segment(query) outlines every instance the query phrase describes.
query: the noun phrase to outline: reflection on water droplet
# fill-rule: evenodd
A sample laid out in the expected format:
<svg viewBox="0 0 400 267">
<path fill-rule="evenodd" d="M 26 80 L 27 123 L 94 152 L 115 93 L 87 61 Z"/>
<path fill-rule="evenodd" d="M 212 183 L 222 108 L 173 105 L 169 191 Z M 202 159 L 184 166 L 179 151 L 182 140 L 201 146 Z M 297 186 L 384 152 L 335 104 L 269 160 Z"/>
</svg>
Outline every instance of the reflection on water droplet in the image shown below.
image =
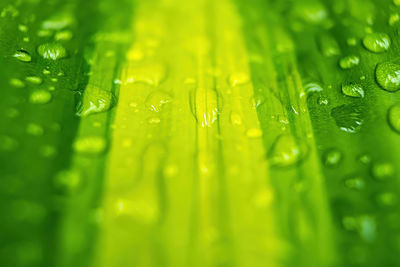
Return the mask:
<svg viewBox="0 0 400 267">
<path fill-rule="evenodd" d="M 172 101 L 172 99 L 171 95 L 166 92 L 158 90 L 149 94 L 145 101 L 145 106 L 150 110 L 155 112 L 159 112 L 163 109 L 164 105 Z"/>
<path fill-rule="evenodd" d="M 112 92 L 100 89 L 100 88 L 91 85 L 86 88 L 83 99 L 79 105 L 77 115 L 83 117 L 98 113 L 105 112 L 111 109 L 115 105 L 116 101 L 114 96 Z"/>
<path fill-rule="evenodd" d="M 380 53 L 384 52 L 388 50 L 391 44 L 390 37 L 385 33 L 371 33 L 367 35 L 366 35 L 363 40 L 363 45 L 370 51 L 376 53 Z"/>
<path fill-rule="evenodd" d="M 351 133 L 357 133 L 360 129 L 362 125 L 364 120 L 362 111 L 360 107 L 356 105 L 346 104 L 331 109 L 331 116 L 333 117 L 335 121 L 337 126 L 343 131 Z"/>
<path fill-rule="evenodd" d="M 66 48 L 65 50 L 64 46 L 58 43 L 46 43 L 38 46 L 38 50 L 37 50 L 40 56 L 41 56 L 45 59 L 57 60 L 60 59 L 65 58 L 67 55 Z"/>
<path fill-rule="evenodd" d="M 298 163 L 306 156 L 308 148 L 306 144 L 295 139 L 292 135 L 288 135 L 284 134 L 277 137 L 270 150 L 268 154 L 268 158 L 271 166 L 276 167 L 289 167 L 294 165 Z"/>
<path fill-rule="evenodd" d="M 352 55 L 350 56 L 345 57 L 341 59 L 340 58 L 339 65 L 342 69 L 349 69 L 354 67 L 360 64 L 360 58 L 358 56 Z"/>
<path fill-rule="evenodd" d="M 351 84 L 343 84 L 342 87 L 342 93 L 347 96 L 357 98 L 363 98 L 365 93 L 361 85 L 353 83 L 349 83 Z"/>
<path fill-rule="evenodd" d="M 365 186 L 365 180 L 362 178 L 357 176 L 355 177 L 347 178 L 344 182 L 345 186 L 350 189 L 358 190 L 362 190 Z"/>
<path fill-rule="evenodd" d="M 209 89 L 199 89 L 195 88 L 195 89 L 190 90 L 189 97 L 191 111 L 197 122 L 199 124 L 203 127 L 212 127 L 218 120 L 219 115 L 222 109 L 222 98 L 218 95 L 217 91 Z"/>
<path fill-rule="evenodd" d="M 400 88 L 400 65 L 398 64 L 393 63 L 389 62 L 385 62 L 377 65 L 375 73 L 378 84 L 384 89 L 388 91 L 393 92 L 398 91 Z"/>
<path fill-rule="evenodd" d="M 14 57 L 20 61 L 23 62 L 31 62 L 32 58 L 30 54 L 26 51 L 22 49 L 20 50 L 19 50 L 12 56 Z"/>
<path fill-rule="evenodd" d="M 31 83 L 34 84 L 38 85 L 42 84 L 43 80 L 41 77 L 33 76 L 27 76 L 25 79 L 26 81 Z"/>
</svg>

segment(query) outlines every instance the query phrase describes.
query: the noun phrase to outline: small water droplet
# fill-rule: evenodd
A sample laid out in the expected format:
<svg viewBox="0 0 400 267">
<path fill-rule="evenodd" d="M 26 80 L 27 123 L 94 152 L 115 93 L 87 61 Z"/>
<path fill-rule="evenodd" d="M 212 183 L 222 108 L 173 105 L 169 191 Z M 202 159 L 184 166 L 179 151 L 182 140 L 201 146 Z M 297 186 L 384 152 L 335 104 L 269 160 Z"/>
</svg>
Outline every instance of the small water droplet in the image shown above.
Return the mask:
<svg viewBox="0 0 400 267">
<path fill-rule="evenodd" d="M 343 84 L 342 87 L 342 93 L 347 96 L 357 98 L 363 98 L 365 93 L 361 85 L 353 83 L 349 83 L 351 84 Z"/>
<path fill-rule="evenodd" d="M 235 112 L 233 110 L 230 115 L 230 120 L 233 125 L 241 125 L 242 123 L 242 117 L 240 116 L 241 115 Z"/>
<path fill-rule="evenodd" d="M 394 104 L 388 111 L 388 122 L 391 128 L 396 132 L 400 134 L 400 104 Z"/>
<path fill-rule="evenodd" d="M 323 90 L 322 86 L 318 83 L 314 82 L 311 82 L 304 85 L 304 91 L 305 91 L 307 95 L 309 94 L 316 93 L 324 91 Z"/>
<path fill-rule="evenodd" d="M 302 142 L 297 141 L 292 135 L 283 134 L 277 137 L 270 150 L 268 154 L 268 158 L 272 167 L 289 167 L 294 165 L 298 163 L 306 156 L 307 150 L 307 146 Z"/>
<path fill-rule="evenodd" d="M 250 138 L 258 138 L 262 136 L 262 134 L 263 134 L 261 129 L 257 128 L 251 128 L 246 131 L 246 134 L 249 139 Z"/>
<path fill-rule="evenodd" d="M 362 178 L 357 176 L 355 177 L 347 178 L 344 182 L 345 186 L 350 189 L 358 190 L 362 190 L 365 186 L 365 180 Z"/>
<path fill-rule="evenodd" d="M 25 86 L 24 82 L 19 79 L 13 78 L 9 80 L 10 85 L 11 85 L 17 88 L 21 88 L 25 87 Z"/>
<path fill-rule="evenodd" d="M 331 167 L 335 167 L 336 166 L 341 162 L 342 158 L 342 152 L 337 149 L 329 149 L 324 155 L 324 162 L 325 166 Z"/>
<path fill-rule="evenodd" d="M 360 64 L 360 59 L 359 57 L 354 55 L 350 55 L 350 56 L 343 57 L 339 62 L 339 66 L 343 69 L 349 69 L 354 67 Z"/>
<path fill-rule="evenodd" d="M 26 81 L 31 83 L 34 84 L 38 85 L 42 84 L 43 80 L 41 77 L 33 76 L 27 76 L 25 79 Z"/>
<path fill-rule="evenodd" d="M 159 124 L 161 121 L 162 120 L 158 117 L 151 117 L 148 119 L 148 123 L 151 124 Z"/>
<path fill-rule="evenodd" d="M 41 125 L 34 123 L 29 123 L 27 126 L 26 130 L 28 134 L 35 136 L 39 136 L 43 135 L 44 131 L 43 127 Z"/>
<path fill-rule="evenodd" d="M 380 162 L 372 165 L 372 170 L 371 168 L 372 176 L 377 180 L 378 180 L 382 181 L 392 177 L 394 175 L 395 171 L 394 167 L 391 163 L 387 162 Z"/>
<path fill-rule="evenodd" d="M 332 36 L 328 35 L 321 35 L 318 40 L 319 49 L 324 56 L 329 57 L 340 55 L 340 49 L 338 44 L 334 38 Z"/>
<path fill-rule="evenodd" d="M 74 19 L 70 14 L 66 13 L 61 13 L 53 15 L 51 17 L 42 22 L 41 28 L 44 30 L 61 30 L 73 24 L 75 20 Z"/>
<path fill-rule="evenodd" d="M 57 41 L 68 41 L 72 39 L 73 33 L 70 31 L 68 30 L 64 30 L 66 31 L 61 31 L 56 33 L 54 37 L 54 40 Z"/>
<path fill-rule="evenodd" d="M 20 24 L 18 26 L 18 30 L 25 33 L 28 31 L 28 27 L 26 25 Z"/>
<path fill-rule="evenodd" d="M 44 157 L 48 158 L 53 157 L 57 154 L 57 150 L 54 146 L 50 145 L 46 145 L 42 146 L 39 150 L 39 153 Z"/>
<path fill-rule="evenodd" d="M 399 22 L 400 21 L 400 17 L 398 13 L 393 13 L 395 14 L 391 14 L 389 18 L 388 23 L 391 27 L 392 26 Z"/>
<path fill-rule="evenodd" d="M 250 98 L 250 103 L 252 107 L 253 108 L 255 109 L 264 104 L 265 100 L 265 97 L 262 95 L 255 95 Z"/>
<path fill-rule="evenodd" d="M 14 57 L 20 61 L 23 62 L 31 62 L 32 60 L 32 58 L 30 54 L 26 51 L 22 49 L 18 50 L 15 54 L 14 52 L 13 58 Z"/>
<path fill-rule="evenodd" d="M 66 194 L 70 194 L 74 193 L 78 191 L 82 188 L 83 184 L 83 176 L 81 172 L 77 169 L 67 169 L 61 171 L 55 176 L 54 181 L 54 185 L 57 190 L 61 193 Z"/>
<path fill-rule="evenodd" d="M 130 77 L 125 81 L 128 83 L 145 83 L 154 86 L 158 86 L 166 77 L 167 69 L 166 71 L 166 66 L 162 64 L 145 64 L 136 67 L 134 72 L 131 77 Z"/>
<path fill-rule="evenodd" d="M 105 138 L 98 136 L 88 136 L 84 137 L 80 137 L 74 142 L 73 147 L 74 151 L 78 153 L 89 155 L 98 155 L 102 153 L 106 150 L 107 146 L 107 142 Z"/>
<path fill-rule="evenodd" d="M 65 50 L 64 46 L 58 43 L 47 43 L 39 45 L 38 50 L 37 50 L 40 56 L 41 56 L 45 59 L 57 60 L 60 59 L 65 58 L 67 55 L 66 48 Z"/>
<path fill-rule="evenodd" d="M 29 98 L 29 101 L 34 104 L 45 104 L 50 102 L 52 98 L 52 96 L 50 92 L 46 90 L 42 89 L 40 89 L 32 92 Z"/>
<path fill-rule="evenodd" d="M 346 39 L 347 45 L 352 46 L 356 46 L 357 44 L 357 39 L 353 37 L 352 38 L 348 38 L 347 41 Z"/>
<path fill-rule="evenodd" d="M 14 139 L 6 135 L 0 135 L 0 151 L 10 151 L 15 150 L 18 146 L 18 142 Z"/>
<path fill-rule="evenodd" d="M 368 154 L 364 154 L 358 157 L 358 161 L 363 164 L 369 164 L 371 162 L 371 158 Z"/>
<path fill-rule="evenodd" d="M 327 98 L 323 97 L 319 97 L 317 100 L 317 103 L 320 105 L 327 105 L 329 104 L 329 100 Z"/>
<path fill-rule="evenodd" d="M 230 86 L 235 87 L 233 86 L 238 86 L 246 84 L 250 81 L 249 75 L 245 73 L 232 73 L 228 78 L 228 82 Z"/>
<path fill-rule="evenodd" d="M 114 96 L 112 92 L 100 89 L 100 88 L 90 85 L 86 89 L 83 98 L 82 102 L 79 104 L 78 109 L 77 115 L 83 117 L 98 113 L 105 112 L 109 110 L 114 106 L 116 101 Z"/>
<path fill-rule="evenodd" d="M 158 90 L 149 94 L 145 101 L 145 106 L 150 110 L 156 112 L 160 112 L 163 108 L 164 105 L 172 101 L 172 99 L 171 95 L 166 92 Z"/>
<path fill-rule="evenodd" d="M 337 126 L 343 131 L 351 133 L 355 133 L 359 131 L 362 125 L 364 120 L 363 118 L 363 114 L 361 108 L 358 106 L 349 104 L 345 104 L 345 105 L 338 106 L 334 108 L 332 108 L 331 112 L 331 116 L 333 117 L 335 121 Z"/>
<path fill-rule="evenodd" d="M 391 44 L 390 37 L 385 33 L 370 33 L 365 36 L 363 40 L 363 44 L 365 48 L 372 52 L 376 53 L 380 53 L 384 52 L 388 50 Z"/>
<path fill-rule="evenodd" d="M 393 92 L 398 91 L 400 88 L 400 65 L 398 64 L 393 63 L 389 62 L 386 62 L 382 63 L 378 63 L 376 69 L 375 73 L 376 75 L 376 79 L 379 85 L 384 89 L 388 91 Z"/>
<path fill-rule="evenodd" d="M 397 195 L 391 192 L 385 192 L 377 195 L 376 200 L 379 205 L 384 206 L 392 206 L 396 204 L 398 200 L 398 199 Z"/>
<path fill-rule="evenodd" d="M 222 109 L 222 98 L 218 94 L 218 92 L 210 89 L 192 89 L 189 94 L 189 98 L 191 111 L 197 122 L 199 124 L 203 127 L 212 127 L 218 120 L 219 115 Z"/>
</svg>

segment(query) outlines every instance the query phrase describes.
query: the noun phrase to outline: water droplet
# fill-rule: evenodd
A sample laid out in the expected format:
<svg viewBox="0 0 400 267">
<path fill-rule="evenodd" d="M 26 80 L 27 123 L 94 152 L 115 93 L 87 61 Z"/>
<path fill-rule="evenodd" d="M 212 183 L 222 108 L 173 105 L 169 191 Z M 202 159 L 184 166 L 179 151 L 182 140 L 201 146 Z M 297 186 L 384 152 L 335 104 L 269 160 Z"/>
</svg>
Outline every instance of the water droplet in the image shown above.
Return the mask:
<svg viewBox="0 0 400 267">
<path fill-rule="evenodd" d="M 105 138 L 98 136 L 88 136 L 84 137 L 80 137 L 76 140 L 75 141 L 73 145 L 74 152 L 90 155 L 97 155 L 102 153 L 106 150 L 107 146 L 107 142 Z"/>
<path fill-rule="evenodd" d="M 357 44 L 357 39 L 355 38 L 348 38 L 346 42 L 347 42 L 347 45 L 352 46 L 356 46 Z"/>
<path fill-rule="evenodd" d="M 345 186 L 350 189 L 358 190 L 362 190 L 365 186 L 365 180 L 363 178 L 356 176 L 357 177 L 347 178 L 344 182 Z"/>
<path fill-rule="evenodd" d="M 354 67 L 360 64 L 360 58 L 358 56 L 352 55 L 351 56 L 343 57 L 339 62 L 339 66 L 343 69 L 349 69 Z"/>
<path fill-rule="evenodd" d="M 304 85 L 304 91 L 305 91 L 307 95 L 309 94 L 316 93 L 324 91 L 323 90 L 322 86 L 318 83 L 314 82 L 311 82 Z"/>
<path fill-rule="evenodd" d="M 388 121 L 391 128 L 396 132 L 400 134 L 400 104 L 394 104 L 388 111 Z"/>
<path fill-rule="evenodd" d="M 385 192 L 377 195 L 376 200 L 379 205 L 384 206 L 392 206 L 396 204 L 398 200 L 398 199 L 397 195 L 391 192 Z"/>
<path fill-rule="evenodd" d="M 371 171 L 372 172 L 372 176 L 376 179 L 382 181 L 392 177 L 394 175 L 395 171 L 394 167 L 391 163 L 387 162 L 381 162 L 373 164 Z"/>
<path fill-rule="evenodd" d="M 376 79 L 379 85 L 384 89 L 391 92 L 394 92 L 400 89 L 400 65 L 398 64 L 393 63 L 389 62 L 383 62 L 385 63 L 381 63 L 377 64 L 376 70 L 375 75 L 376 73 Z"/>
<path fill-rule="evenodd" d="M 71 194 L 77 192 L 82 187 L 83 183 L 83 176 L 81 172 L 77 169 L 68 169 L 60 171 L 55 177 L 54 180 L 54 185 L 57 190 L 61 193 L 67 194 Z"/>
<path fill-rule="evenodd" d="M 61 31 L 56 33 L 54 37 L 55 40 L 58 41 L 68 41 L 72 39 L 73 33 L 71 31 L 67 30 L 63 31 Z"/>
<path fill-rule="evenodd" d="M 18 142 L 14 139 L 6 135 L 0 135 L 0 151 L 11 151 L 17 148 L 18 144 Z"/>
<path fill-rule="evenodd" d="M 51 93 L 49 91 L 42 89 L 32 92 L 29 98 L 29 101 L 34 104 L 45 104 L 51 101 L 52 97 Z"/>
<path fill-rule="evenodd" d="M 263 134 L 261 129 L 257 128 L 251 128 L 246 131 L 246 133 L 247 137 L 252 138 L 258 138 L 262 136 L 262 134 Z"/>
<path fill-rule="evenodd" d="M 25 86 L 24 82 L 19 79 L 13 78 L 9 80 L 10 85 L 11 85 L 17 88 L 21 88 L 25 87 Z"/>
<path fill-rule="evenodd" d="M 74 19 L 70 14 L 66 13 L 60 13 L 52 16 L 48 19 L 47 19 L 42 23 L 41 28 L 45 30 L 61 30 L 73 24 L 75 20 Z"/>
<path fill-rule="evenodd" d="M 27 126 L 26 130 L 28 134 L 35 136 L 39 136 L 43 135 L 44 131 L 43 127 L 35 123 L 29 123 Z"/>
<path fill-rule="evenodd" d="M 155 91 L 149 94 L 145 101 L 145 106 L 150 110 L 156 112 L 160 112 L 165 104 L 166 104 L 173 100 L 172 99 L 171 95 L 163 91 L 158 91 Z"/>
<path fill-rule="evenodd" d="M 348 104 L 346 105 L 347 104 L 332 108 L 331 112 L 331 116 L 333 117 L 335 121 L 337 126 L 343 131 L 351 133 L 355 133 L 359 131 L 362 125 L 364 120 L 362 111 L 360 107 L 355 105 Z"/>
<path fill-rule="evenodd" d="M 328 35 L 321 35 L 318 40 L 319 49 L 324 56 L 329 57 L 340 55 L 340 49 L 338 44 L 334 38 L 332 36 Z"/>
<path fill-rule="evenodd" d="M 327 98 L 323 97 L 319 97 L 317 100 L 317 103 L 320 105 L 327 105 L 329 104 L 329 100 Z"/>
<path fill-rule="evenodd" d="M 189 98 L 191 111 L 195 118 L 198 124 L 199 124 L 203 127 L 211 127 L 218 121 L 218 117 L 222 109 L 222 103 L 221 98 L 216 91 L 209 89 L 194 89 L 190 91 Z"/>
<path fill-rule="evenodd" d="M 276 167 L 287 167 L 292 166 L 298 163 L 306 156 L 307 150 L 307 146 L 303 143 L 296 140 L 292 135 L 288 135 L 284 134 L 277 137 L 270 150 L 268 156 L 271 166 Z"/>
<path fill-rule="evenodd" d="M 391 27 L 392 26 L 399 22 L 400 21 L 400 17 L 398 13 L 393 13 L 395 14 L 391 14 L 389 18 L 388 23 Z"/>
<path fill-rule="evenodd" d="M 241 115 L 235 112 L 233 110 L 230 115 L 230 120 L 233 125 L 241 125 L 242 123 L 242 117 L 240 116 Z"/>
<path fill-rule="evenodd" d="M 67 56 L 66 48 L 65 50 L 64 46 L 58 43 L 44 43 L 46 44 L 39 45 L 38 50 L 39 55 L 40 55 L 45 59 L 46 59 L 56 60 L 64 58 Z"/>
<path fill-rule="evenodd" d="M 18 30 L 25 33 L 28 31 L 28 27 L 26 25 L 20 24 L 18 26 Z"/>
<path fill-rule="evenodd" d="M 367 154 L 363 154 L 365 155 L 362 155 L 358 157 L 358 161 L 363 164 L 369 164 L 371 161 L 371 157 Z"/>
<path fill-rule="evenodd" d="M 48 158 L 53 157 L 57 154 L 57 150 L 54 146 L 50 145 L 46 145 L 42 146 L 39 150 L 39 153 L 44 157 Z"/>
<path fill-rule="evenodd" d="M 336 166 L 341 162 L 342 158 L 342 154 L 339 150 L 335 149 L 331 149 L 325 153 L 323 159 L 325 166 L 332 167 Z"/>
<path fill-rule="evenodd" d="M 380 53 L 384 52 L 388 50 L 391 44 L 390 37 L 385 33 L 370 33 L 365 36 L 363 40 L 363 45 L 370 51 L 376 53 Z"/>
<path fill-rule="evenodd" d="M 100 88 L 90 85 L 86 89 L 84 94 L 83 99 L 78 108 L 77 116 L 83 116 L 83 117 L 98 113 L 105 112 L 109 110 L 114 106 L 116 101 L 114 96 L 112 92 L 100 89 Z"/>
<path fill-rule="evenodd" d="M 235 86 L 247 84 L 250 80 L 249 75 L 245 73 L 234 73 L 229 76 L 228 81 L 229 85 L 233 87 Z"/>
<path fill-rule="evenodd" d="M 26 81 L 31 83 L 34 84 L 38 85 L 42 84 L 43 80 L 41 77 L 33 76 L 27 76 L 25 79 Z"/>
<path fill-rule="evenodd" d="M 158 86 L 166 77 L 166 66 L 162 64 L 147 64 L 139 66 L 136 67 L 134 72 L 131 77 L 128 78 L 126 82 L 129 83 L 145 83 L 154 86 Z"/>
<path fill-rule="evenodd" d="M 352 83 L 348 84 L 343 84 L 342 87 L 342 93 L 347 96 L 352 97 L 359 98 L 363 98 L 365 93 L 361 85 Z"/>
<path fill-rule="evenodd" d="M 19 50 L 12 56 L 18 59 L 19 61 L 24 62 L 31 62 L 32 58 L 30 54 L 26 51 L 22 49 Z"/>
<path fill-rule="evenodd" d="M 158 117 L 151 117 L 148 119 L 148 123 L 151 124 L 157 124 L 161 122 L 161 119 Z"/>
<path fill-rule="evenodd" d="M 255 109 L 264 104 L 265 100 L 265 97 L 262 95 L 255 95 L 250 98 L 250 103 L 252 107 L 253 108 Z"/>
</svg>

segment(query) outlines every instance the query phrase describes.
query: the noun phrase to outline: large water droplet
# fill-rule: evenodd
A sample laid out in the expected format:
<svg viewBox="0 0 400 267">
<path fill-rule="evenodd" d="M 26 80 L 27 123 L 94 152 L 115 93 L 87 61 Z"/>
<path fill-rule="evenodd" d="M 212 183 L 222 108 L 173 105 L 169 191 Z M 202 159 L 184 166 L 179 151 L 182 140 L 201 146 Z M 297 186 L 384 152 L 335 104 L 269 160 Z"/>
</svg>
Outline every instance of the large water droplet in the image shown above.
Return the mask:
<svg viewBox="0 0 400 267">
<path fill-rule="evenodd" d="M 384 89 L 388 91 L 392 92 L 396 91 L 400 89 L 400 65 L 398 64 L 393 63 L 389 62 L 385 62 L 377 65 L 375 75 L 376 73 L 376 79 L 379 85 Z"/>
<path fill-rule="evenodd" d="M 32 92 L 29 98 L 29 101 L 34 104 L 45 104 L 49 102 L 52 98 L 52 96 L 50 92 L 46 90 L 42 89 Z"/>
<path fill-rule="evenodd" d="M 380 53 L 384 52 L 388 50 L 391 44 L 390 37 L 385 33 L 371 33 L 367 35 L 366 35 L 363 40 L 363 45 L 370 51 L 376 53 Z"/>
<path fill-rule="evenodd" d="M 57 60 L 60 59 L 65 58 L 67 55 L 66 48 L 65 50 L 64 46 L 58 43 L 44 43 L 46 44 L 39 45 L 38 50 L 37 50 L 39 54 L 40 55 L 45 59 Z"/>
<path fill-rule="evenodd" d="M 88 86 L 84 94 L 83 100 L 78 108 L 77 115 L 82 116 L 88 116 L 92 114 L 109 111 L 114 105 L 116 101 L 114 96 L 112 92 L 100 89 L 94 86 Z"/>
<path fill-rule="evenodd" d="M 400 134 L 400 104 L 394 104 L 388 111 L 388 121 L 391 128 L 396 132 Z"/>
<path fill-rule="evenodd" d="M 80 137 L 76 140 L 75 141 L 73 145 L 74 152 L 90 155 L 97 155 L 102 153 L 106 150 L 107 146 L 107 142 L 105 138 L 98 136 L 88 136 L 84 137 Z"/>
<path fill-rule="evenodd" d="M 222 102 L 220 97 L 216 91 L 208 89 L 194 89 L 190 91 L 189 98 L 191 111 L 195 118 L 198 124 L 199 124 L 203 127 L 213 127 L 214 123 L 218 121 L 218 117 L 222 109 Z"/>
<path fill-rule="evenodd" d="M 26 51 L 22 49 L 20 50 L 19 50 L 12 56 L 18 59 L 19 61 L 24 62 L 31 62 L 32 58 L 30 54 Z"/>
<path fill-rule="evenodd" d="M 349 69 L 354 67 L 360 64 L 360 58 L 358 56 L 352 55 L 350 56 L 345 57 L 341 59 L 340 58 L 339 65 L 342 69 Z"/>
<path fill-rule="evenodd" d="M 352 97 L 359 98 L 363 98 L 365 93 L 361 85 L 352 83 L 348 84 L 343 84 L 342 87 L 342 93 L 347 96 Z"/>
<path fill-rule="evenodd" d="M 156 112 L 160 112 L 165 104 L 169 103 L 172 99 L 171 95 L 166 92 L 157 90 L 149 94 L 145 101 L 145 106 L 150 110 Z"/>
<path fill-rule="evenodd" d="M 298 163 L 306 156 L 307 150 L 307 146 L 303 143 L 298 141 L 291 135 L 284 134 L 277 137 L 270 150 L 268 154 L 269 161 L 272 167 L 287 167 L 292 166 Z"/>
<path fill-rule="evenodd" d="M 331 113 L 331 115 L 334 119 L 338 127 L 342 130 L 346 132 L 353 133 L 355 133 L 359 131 L 362 125 L 364 120 L 362 111 L 360 107 L 355 105 L 348 104 L 346 105 L 347 104 L 332 108 Z"/>
</svg>

